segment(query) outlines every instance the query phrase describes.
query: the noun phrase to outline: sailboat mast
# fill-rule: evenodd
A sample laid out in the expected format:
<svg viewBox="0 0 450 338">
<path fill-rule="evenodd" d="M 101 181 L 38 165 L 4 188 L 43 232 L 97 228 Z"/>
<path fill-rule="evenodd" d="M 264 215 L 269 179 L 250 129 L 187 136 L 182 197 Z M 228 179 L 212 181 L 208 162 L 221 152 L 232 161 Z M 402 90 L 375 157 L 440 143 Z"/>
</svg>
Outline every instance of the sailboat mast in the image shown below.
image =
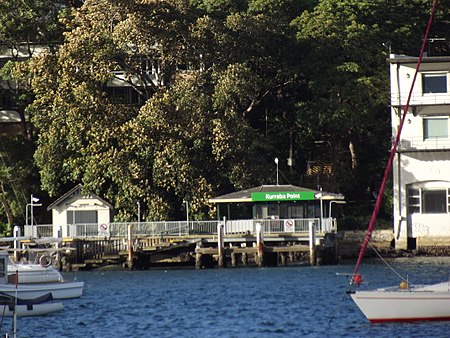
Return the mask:
<svg viewBox="0 0 450 338">
<path fill-rule="evenodd" d="M 357 277 L 358 271 L 364 254 L 371 237 L 374 225 L 377 218 L 385 188 L 390 172 L 400 138 L 401 133 L 409 106 L 416 79 L 418 74 L 425 49 L 427 40 L 437 5 L 437 0 L 434 0 L 432 9 L 426 31 L 417 63 L 414 75 L 406 103 L 398 129 L 397 133 L 385 170 L 383 178 L 378 194 L 373 212 L 366 232 L 365 237 L 358 256 L 357 262 L 355 266 L 352 279 L 350 285 L 355 281 L 358 285 L 361 280 L 360 276 Z"/>
</svg>

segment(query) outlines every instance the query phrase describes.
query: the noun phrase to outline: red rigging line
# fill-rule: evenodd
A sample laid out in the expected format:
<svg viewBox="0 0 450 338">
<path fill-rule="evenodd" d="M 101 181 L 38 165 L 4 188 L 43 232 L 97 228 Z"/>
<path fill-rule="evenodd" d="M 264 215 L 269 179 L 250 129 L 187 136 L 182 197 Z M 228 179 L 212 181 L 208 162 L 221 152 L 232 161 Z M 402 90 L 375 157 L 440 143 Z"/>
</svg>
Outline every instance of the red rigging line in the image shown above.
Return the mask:
<svg viewBox="0 0 450 338">
<path fill-rule="evenodd" d="M 374 208 L 363 243 L 361 247 L 350 284 L 354 283 L 358 285 L 363 281 L 362 277 L 357 273 L 363 256 L 369 242 L 378 213 L 381 206 L 382 198 L 392 165 L 393 161 L 400 138 L 401 133 L 404 123 L 409 106 L 415 82 L 421 63 L 430 29 L 437 5 L 437 0 L 434 0 L 432 9 L 426 31 L 423 41 L 422 46 L 418 60 L 407 100 L 393 146 L 385 170 L 383 179 L 379 191 Z"/>
</svg>

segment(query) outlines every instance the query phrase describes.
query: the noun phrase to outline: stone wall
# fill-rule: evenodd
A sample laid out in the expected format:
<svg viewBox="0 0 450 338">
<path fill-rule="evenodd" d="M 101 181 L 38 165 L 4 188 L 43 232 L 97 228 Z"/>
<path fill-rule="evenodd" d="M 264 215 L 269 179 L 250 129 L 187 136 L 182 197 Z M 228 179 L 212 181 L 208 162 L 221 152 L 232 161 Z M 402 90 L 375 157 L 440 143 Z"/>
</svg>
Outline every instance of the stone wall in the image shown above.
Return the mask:
<svg viewBox="0 0 450 338">
<path fill-rule="evenodd" d="M 367 249 L 365 255 L 368 256 L 372 256 L 376 255 L 371 246 L 375 248 L 381 255 L 386 256 L 397 257 L 414 255 L 423 256 L 450 256 L 450 237 L 430 238 L 432 237 L 418 237 L 416 240 L 416 250 L 410 251 L 395 249 L 395 240 L 393 232 L 390 230 L 375 230 L 372 234 L 370 244 Z M 365 231 L 343 231 L 338 233 L 337 239 L 338 251 L 338 257 L 344 259 L 348 258 L 353 259 L 358 257 L 361 246 L 364 240 Z"/>
</svg>

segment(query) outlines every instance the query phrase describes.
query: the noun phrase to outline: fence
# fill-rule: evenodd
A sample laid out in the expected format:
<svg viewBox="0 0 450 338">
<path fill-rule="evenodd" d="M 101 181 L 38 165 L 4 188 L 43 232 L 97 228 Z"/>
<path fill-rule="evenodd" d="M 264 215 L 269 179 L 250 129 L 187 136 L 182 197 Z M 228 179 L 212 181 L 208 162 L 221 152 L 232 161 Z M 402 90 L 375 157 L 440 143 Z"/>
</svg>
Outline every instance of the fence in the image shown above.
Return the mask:
<svg viewBox="0 0 450 338">
<path fill-rule="evenodd" d="M 199 235 L 217 235 L 217 225 L 220 221 L 188 221 L 138 222 L 120 223 L 96 224 L 69 224 L 64 226 L 42 225 L 29 225 L 25 226 L 24 233 L 25 237 L 31 237 L 35 238 L 44 237 L 71 237 L 75 238 L 96 237 L 127 237 L 128 226 L 133 224 L 133 234 L 139 236 L 176 236 Z M 264 232 L 268 234 L 275 233 L 308 233 L 310 223 L 315 223 L 318 234 L 337 230 L 336 220 L 331 218 L 324 218 L 321 225 L 320 219 L 316 218 L 310 218 L 308 219 L 276 219 L 228 220 L 225 224 L 225 234 L 256 234 L 256 224 L 261 223 L 264 228 Z"/>
</svg>

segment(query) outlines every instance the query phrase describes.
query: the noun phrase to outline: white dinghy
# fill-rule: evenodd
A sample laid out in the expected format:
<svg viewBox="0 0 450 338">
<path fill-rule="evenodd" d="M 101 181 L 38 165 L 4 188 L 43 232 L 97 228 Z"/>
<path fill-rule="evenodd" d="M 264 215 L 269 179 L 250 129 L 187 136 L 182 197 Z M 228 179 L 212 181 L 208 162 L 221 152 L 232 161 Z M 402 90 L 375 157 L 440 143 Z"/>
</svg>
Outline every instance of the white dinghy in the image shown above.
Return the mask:
<svg viewBox="0 0 450 338">
<path fill-rule="evenodd" d="M 58 303 L 48 302 L 52 300 L 51 293 L 37 299 L 27 300 L 20 299 L 4 294 L 0 294 L 0 313 L 2 317 L 17 316 L 17 317 L 30 316 L 41 316 L 50 314 L 55 312 L 62 311 L 64 308 L 63 304 L 59 302 Z"/>
</svg>

